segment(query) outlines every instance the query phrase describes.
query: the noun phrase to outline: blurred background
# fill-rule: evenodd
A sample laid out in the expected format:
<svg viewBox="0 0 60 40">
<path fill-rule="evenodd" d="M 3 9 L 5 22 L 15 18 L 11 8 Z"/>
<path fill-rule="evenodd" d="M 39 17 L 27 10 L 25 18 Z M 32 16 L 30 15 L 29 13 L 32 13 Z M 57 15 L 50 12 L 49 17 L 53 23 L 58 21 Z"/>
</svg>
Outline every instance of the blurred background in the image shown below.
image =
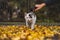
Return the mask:
<svg viewBox="0 0 60 40">
<path fill-rule="evenodd" d="M 25 22 L 24 15 L 25 12 L 27 12 L 32 8 L 34 8 L 34 5 L 38 3 L 39 4 L 45 1 L 43 0 L 36 0 L 38 1 L 34 0 L 0 0 L 0 22 Z M 40 22 L 52 23 L 52 22 L 55 23 L 55 22 L 59 23 L 60 21 L 60 3 L 57 4 L 53 5 L 52 5 L 48 7 L 47 6 L 43 8 L 42 9 L 35 12 L 35 13 L 37 17 L 37 22 L 42 23 Z"/>
</svg>

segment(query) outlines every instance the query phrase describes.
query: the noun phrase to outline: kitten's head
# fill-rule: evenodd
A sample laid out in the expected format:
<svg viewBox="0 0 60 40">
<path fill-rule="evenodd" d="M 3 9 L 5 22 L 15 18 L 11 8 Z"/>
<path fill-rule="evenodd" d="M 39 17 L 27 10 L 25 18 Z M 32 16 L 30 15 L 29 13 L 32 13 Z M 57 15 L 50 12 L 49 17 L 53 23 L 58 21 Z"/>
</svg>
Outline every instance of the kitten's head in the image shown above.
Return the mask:
<svg viewBox="0 0 60 40">
<path fill-rule="evenodd" d="M 25 13 L 25 17 L 28 18 L 32 18 L 32 13 Z"/>
</svg>

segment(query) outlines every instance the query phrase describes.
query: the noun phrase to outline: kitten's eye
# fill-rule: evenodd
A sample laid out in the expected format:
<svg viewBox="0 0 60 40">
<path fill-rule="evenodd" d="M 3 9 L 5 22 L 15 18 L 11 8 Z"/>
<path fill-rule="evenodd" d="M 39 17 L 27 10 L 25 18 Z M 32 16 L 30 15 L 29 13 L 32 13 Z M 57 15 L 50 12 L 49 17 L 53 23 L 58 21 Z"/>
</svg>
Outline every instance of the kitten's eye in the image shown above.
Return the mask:
<svg viewBox="0 0 60 40">
<path fill-rule="evenodd" d="M 29 15 L 30 18 L 33 18 L 31 17 L 33 16 Z"/>
<path fill-rule="evenodd" d="M 28 17 L 27 16 L 27 18 L 28 18 Z"/>
</svg>

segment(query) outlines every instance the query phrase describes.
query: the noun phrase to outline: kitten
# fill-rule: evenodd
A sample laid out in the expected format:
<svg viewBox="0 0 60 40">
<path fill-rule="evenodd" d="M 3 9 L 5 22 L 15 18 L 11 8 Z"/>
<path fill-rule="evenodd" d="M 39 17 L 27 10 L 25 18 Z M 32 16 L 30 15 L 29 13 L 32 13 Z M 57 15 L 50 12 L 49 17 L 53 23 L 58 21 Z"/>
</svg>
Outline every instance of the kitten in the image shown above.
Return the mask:
<svg viewBox="0 0 60 40">
<path fill-rule="evenodd" d="M 25 13 L 25 18 L 24 16 L 26 23 L 27 28 L 29 26 L 32 28 L 30 29 L 34 29 L 34 26 L 36 22 L 36 15 L 32 12 L 28 12 L 30 13 Z"/>
</svg>

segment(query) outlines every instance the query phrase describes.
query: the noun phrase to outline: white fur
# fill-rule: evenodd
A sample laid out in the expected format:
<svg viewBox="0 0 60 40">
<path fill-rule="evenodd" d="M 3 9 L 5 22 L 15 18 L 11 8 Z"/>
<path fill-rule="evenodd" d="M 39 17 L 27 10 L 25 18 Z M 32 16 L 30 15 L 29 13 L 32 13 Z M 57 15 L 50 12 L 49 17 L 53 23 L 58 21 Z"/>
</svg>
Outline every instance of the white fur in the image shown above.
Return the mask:
<svg viewBox="0 0 60 40">
<path fill-rule="evenodd" d="M 30 29 L 34 29 L 34 27 L 36 20 L 36 15 L 32 12 L 28 13 L 25 13 L 25 19 L 27 28 L 29 25 L 29 23 L 31 23 L 30 27 L 32 28 Z M 32 17 L 29 16 L 30 14 L 31 16 Z"/>
</svg>

